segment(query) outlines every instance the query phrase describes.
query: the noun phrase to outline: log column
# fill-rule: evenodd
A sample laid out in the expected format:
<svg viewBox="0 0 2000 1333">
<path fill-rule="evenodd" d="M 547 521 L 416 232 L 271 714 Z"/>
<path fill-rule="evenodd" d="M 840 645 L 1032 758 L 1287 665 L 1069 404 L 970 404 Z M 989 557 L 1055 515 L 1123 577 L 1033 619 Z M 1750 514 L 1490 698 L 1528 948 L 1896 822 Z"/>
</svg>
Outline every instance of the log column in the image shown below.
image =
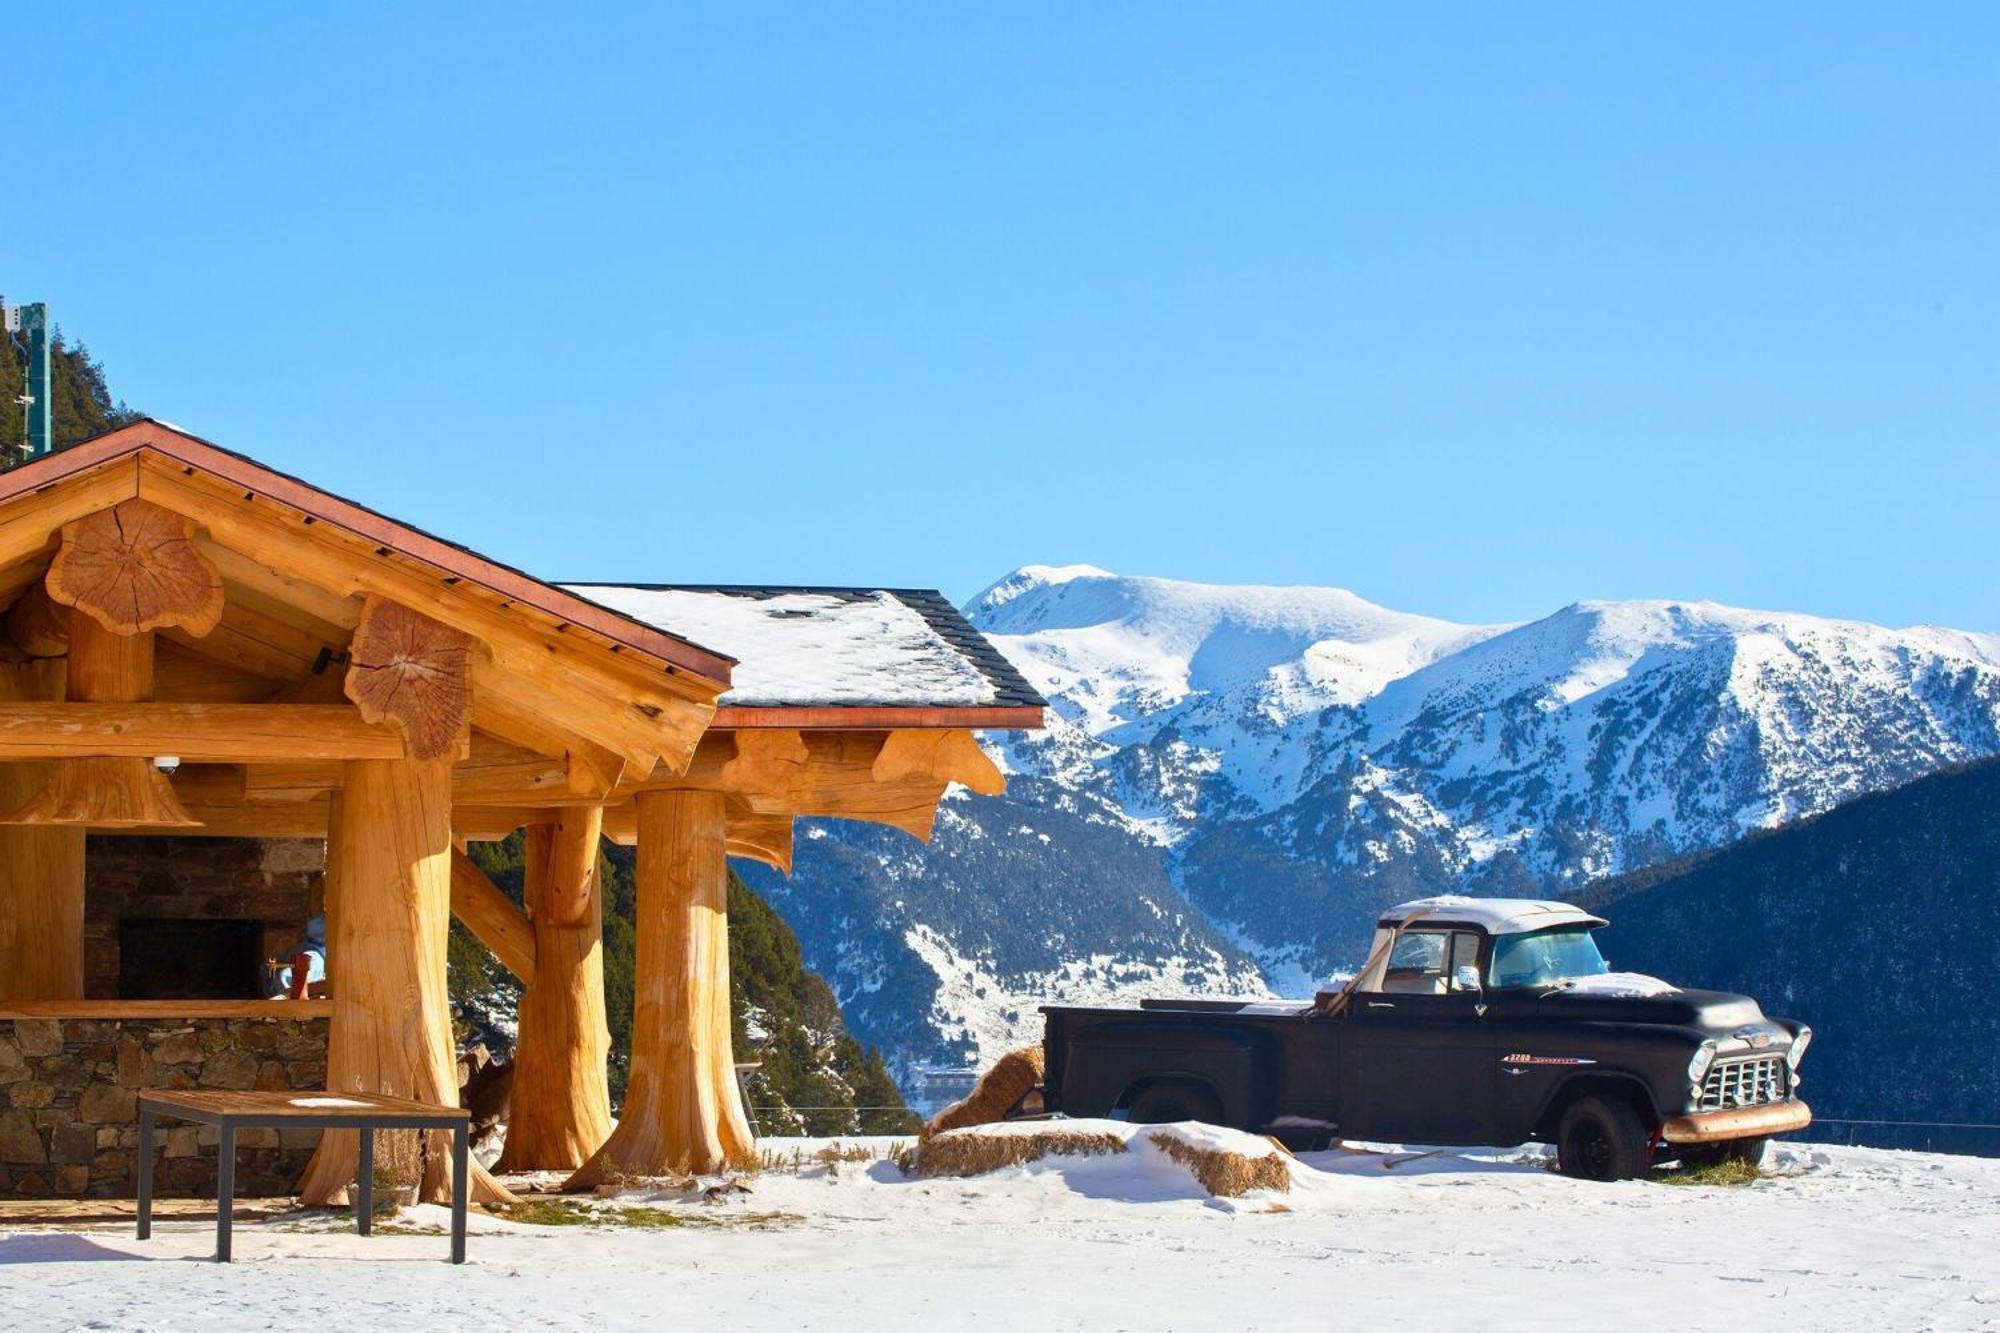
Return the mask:
<svg viewBox="0 0 2000 1333">
<path fill-rule="evenodd" d="M 441 1105 L 458 1105 L 457 1072 L 446 976 L 452 846 L 449 760 L 348 760 L 329 824 L 326 887 L 329 977 L 333 1006 L 328 1045 L 328 1086 L 333 1092 L 379 1092 Z M 397 1184 L 419 1184 L 419 1198 L 442 1202 L 450 1198 L 449 1134 L 431 1131 L 420 1151 L 416 1134 L 380 1135 L 376 1166 Z M 327 1131 L 299 1187 L 306 1204 L 334 1203 L 345 1193 L 358 1164 L 358 1136 L 352 1131 Z M 474 1162 L 474 1198 L 481 1202 L 511 1198 Z"/>
<path fill-rule="evenodd" d="M 607 1075 L 609 1040 L 605 1003 L 602 948 L 602 905 L 598 870 L 602 808 L 584 807 L 565 811 L 556 822 L 531 824 L 525 832 L 524 896 L 535 934 L 535 971 L 521 998 L 507 1140 L 498 1170 L 576 1170 L 612 1133 Z"/>
<path fill-rule="evenodd" d="M 637 794 L 636 986 L 629 1085 L 622 1114 L 613 1135 L 571 1179 L 567 1188 L 589 1188 L 614 1176 L 715 1172 L 750 1159 L 754 1150 L 735 1082 L 731 1039 L 726 910 L 725 804 L 719 791 L 656 791 Z"/>
<path fill-rule="evenodd" d="M 0 1001 L 76 999 L 84 997 L 83 935 L 85 874 L 85 831 L 80 827 L 0 825 Z M 19 702 L 62 698 L 64 665 L 60 659 L 0 665 L 0 700 Z M 55 765 L 47 763 L 0 763 L 0 810 L 16 808 L 41 793 L 54 777 Z"/>
</svg>

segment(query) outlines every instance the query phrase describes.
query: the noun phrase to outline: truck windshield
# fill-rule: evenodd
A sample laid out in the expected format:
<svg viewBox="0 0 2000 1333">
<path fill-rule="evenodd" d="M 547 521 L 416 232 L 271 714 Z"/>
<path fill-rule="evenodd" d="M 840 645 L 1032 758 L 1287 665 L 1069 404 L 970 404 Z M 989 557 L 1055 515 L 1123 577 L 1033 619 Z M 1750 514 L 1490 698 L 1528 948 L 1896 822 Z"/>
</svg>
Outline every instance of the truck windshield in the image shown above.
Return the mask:
<svg viewBox="0 0 2000 1333">
<path fill-rule="evenodd" d="M 1491 984 L 1496 988 L 1548 986 L 1567 979 L 1605 974 L 1609 970 L 1588 928 L 1572 925 L 1531 933 L 1500 937 L 1495 943 L 1491 966 Z"/>
</svg>

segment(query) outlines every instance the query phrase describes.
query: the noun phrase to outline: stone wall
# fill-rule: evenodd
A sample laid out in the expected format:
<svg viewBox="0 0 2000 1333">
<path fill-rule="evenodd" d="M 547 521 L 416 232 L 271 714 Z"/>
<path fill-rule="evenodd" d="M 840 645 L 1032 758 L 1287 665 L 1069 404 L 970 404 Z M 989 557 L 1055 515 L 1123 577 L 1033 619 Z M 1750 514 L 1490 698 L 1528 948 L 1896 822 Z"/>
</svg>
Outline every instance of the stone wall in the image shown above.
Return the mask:
<svg viewBox="0 0 2000 1333">
<path fill-rule="evenodd" d="M 136 1093 L 146 1088 L 315 1089 L 326 1086 L 327 1019 L 251 1018 L 216 1019 L 118 1018 L 0 1019 L 0 1197 L 74 1196 L 129 1197 L 136 1192 L 137 1128 Z M 243 1130 L 238 1132 L 237 1191 L 242 1196 L 290 1194 L 316 1144 L 318 1130 Z M 160 1195 L 215 1196 L 215 1129 L 162 1120 L 155 1132 L 155 1188 Z"/>
<path fill-rule="evenodd" d="M 307 919 L 322 909 L 325 843 L 319 840 L 269 840 L 120 835 L 91 837 L 87 840 L 84 945 L 87 998 L 118 999 L 120 968 L 119 922 L 126 917 L 169 918 L 254 918 L 264 922 L 263 956 L 286 958 L 302 938 Z"/>
</svg>

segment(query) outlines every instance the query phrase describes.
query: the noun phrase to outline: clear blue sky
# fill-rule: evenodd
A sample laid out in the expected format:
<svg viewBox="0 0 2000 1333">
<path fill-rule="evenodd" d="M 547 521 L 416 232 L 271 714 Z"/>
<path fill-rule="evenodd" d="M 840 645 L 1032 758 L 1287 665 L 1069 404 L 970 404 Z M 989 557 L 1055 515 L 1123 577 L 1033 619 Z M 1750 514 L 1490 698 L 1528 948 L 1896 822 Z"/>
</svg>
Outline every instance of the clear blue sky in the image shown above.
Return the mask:
<svg viewBox="0 0 2000 1333">
<path fill-rule="evenodd" d="M 1477 621 L 1537 616 L 1578 598 L 1698 597 L 1886 621 L 2000 629 L 2000 5 L 744 5 L 632 7 L 149 5 L 11 7 L 3 22 L 10 202 L 0 226 L 0 290 L 50 302 L 133 405 L 549 577 L 924 584 L 962 598 L 1021 562 L 1070 562 L 1207 580 L 1341 584 L 1388 605 Z"/>
</svg>

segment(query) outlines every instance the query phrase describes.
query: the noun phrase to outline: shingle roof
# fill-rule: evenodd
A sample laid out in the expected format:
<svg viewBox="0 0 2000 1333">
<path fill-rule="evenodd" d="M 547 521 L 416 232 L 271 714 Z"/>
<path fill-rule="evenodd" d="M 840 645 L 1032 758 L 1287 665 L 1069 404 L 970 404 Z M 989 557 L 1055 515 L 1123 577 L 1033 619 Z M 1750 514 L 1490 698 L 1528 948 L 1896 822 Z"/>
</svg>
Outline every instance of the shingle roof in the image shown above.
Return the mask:
<svg viewBox="0 0 2000 1333">
<path fill-rule="evenodd" d="M 648 623 L 673 628 L 738 659 L 731 690 L 718 701 L 724 709 L 908 710 L 913 709 L 1041 710 L 1046 701 L 1002 654 L 941 594 L 933 590 L 811 586 L 571 583 L 562 586 Z"/>
</svg>

